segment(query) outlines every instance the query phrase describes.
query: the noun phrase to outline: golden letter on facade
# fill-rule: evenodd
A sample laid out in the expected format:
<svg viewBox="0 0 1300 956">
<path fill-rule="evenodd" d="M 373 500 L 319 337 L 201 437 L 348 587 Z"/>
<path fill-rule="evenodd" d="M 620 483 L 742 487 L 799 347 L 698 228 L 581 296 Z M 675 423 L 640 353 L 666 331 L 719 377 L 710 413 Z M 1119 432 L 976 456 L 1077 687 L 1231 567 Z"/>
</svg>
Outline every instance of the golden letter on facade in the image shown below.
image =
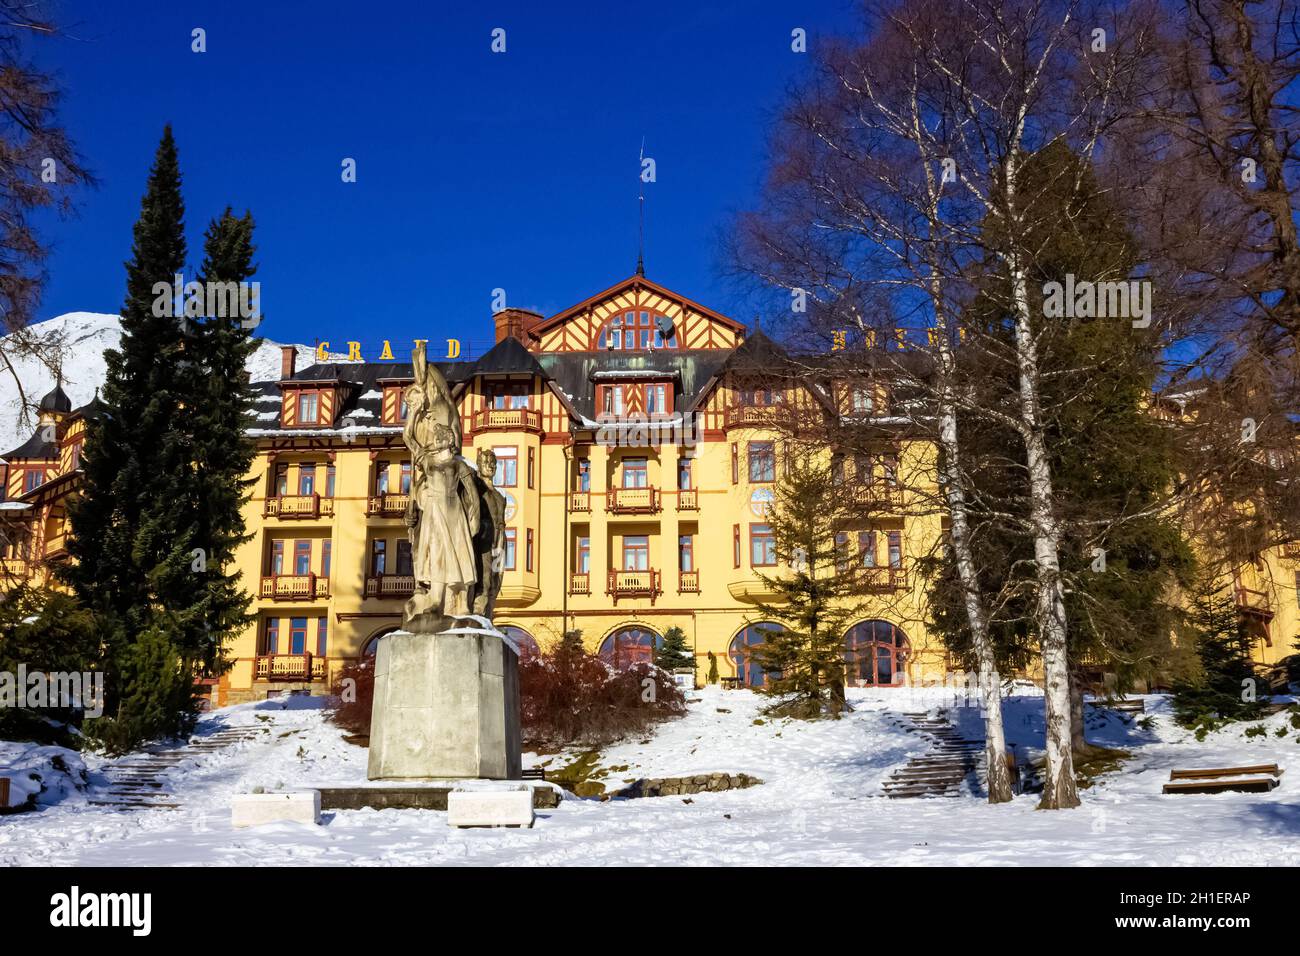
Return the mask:
<svg viewBox="0 0 1300 956">
<path fill-rule="evenodd" d="M 383 349 L 379 358 L 381 360 L 390 360 L 394 359 L 389 340 L 384 340 Z"/>
<path fill-rule="evenodd" d="M 354 341 L 348 341 L 348 352 L 347 359 L 350 361 L 354 360 L 360 361 L 362 358 L 360 347 L 360 342 Z"/>
<path fill-rule="evenodd" d="M 327 341 L 323 341 L 318 344 L 316 352 L 316 360 L 323 362 L 328 360 L 328 350 L 330 343 Z"/>
<path fill-rule="evenodd" d="M 448 349 L 447 354 L 447 359 L 455 359 L 460 355 L 461 349 L 461 345 L 458 339 L 451 338 L 447 340 Z"/>
</svg>

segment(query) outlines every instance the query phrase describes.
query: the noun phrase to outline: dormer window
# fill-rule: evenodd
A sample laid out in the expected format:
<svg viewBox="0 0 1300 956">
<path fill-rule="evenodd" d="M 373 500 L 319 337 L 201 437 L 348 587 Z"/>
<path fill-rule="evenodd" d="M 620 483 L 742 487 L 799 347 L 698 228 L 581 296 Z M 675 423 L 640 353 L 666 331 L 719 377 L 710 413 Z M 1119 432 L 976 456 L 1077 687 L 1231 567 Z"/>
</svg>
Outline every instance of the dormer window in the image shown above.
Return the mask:
<svg viewBox="0 0 1300 956">
<path fill-rule="evenodd" d="M 601 345 L 610 350 L 645 350 L 677 347 L 674 324 L 671 319 L 664 315 L 646 311 L 630 311 L 612 316 L 599 338 Z"/>
<path fill-rule="evenodd" d="M 318 424 L 319 410 L 319 395 L 314 392 L 302 392 L 298 398 L 298 413 L 297 417 L 299 425 Z"/>
</svg>

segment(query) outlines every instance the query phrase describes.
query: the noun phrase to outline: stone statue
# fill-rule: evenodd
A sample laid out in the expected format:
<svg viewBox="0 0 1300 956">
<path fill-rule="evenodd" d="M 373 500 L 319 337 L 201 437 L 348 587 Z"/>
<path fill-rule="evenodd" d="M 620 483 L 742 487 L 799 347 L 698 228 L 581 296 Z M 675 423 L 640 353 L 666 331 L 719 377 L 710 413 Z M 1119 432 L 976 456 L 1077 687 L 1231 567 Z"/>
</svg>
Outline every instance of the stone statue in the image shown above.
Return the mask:
<svg viewBox="0 0 1300 956">
<path fill-rule="evenodd" d="M 460 418 L 446 381 L 436 366 L 426 361 L 424 345 L 420 343 L 413 354 L 415 382 L 406 390 L 408 416 L 402 437 L 412 456 L 412 478 L 406 518 L 412 549 L 414 592 L 404 609 L 403 629 L 416 633 L 436 633 L 451 625 L 452 616 L 469 614 L 479 574 L 474 539 L 479 530 L 482 505 L 474 474 L 459 456 L 462 439 Z"/>
<path fill-rule="evenodd" d="M 478 478 L 482 486 L 480 494 L 481 508 L 478 532 L 475 538 L 475 548 L 478 559 L 479 579 L 473 602 L 474 613 L 490 620 L 501 585 L 505 550 L 505 497 L 494 487 L 494 477 L 497 465 L 497 457 L 491 449 L 483 448 L 477 454 Z"/>
</svg>

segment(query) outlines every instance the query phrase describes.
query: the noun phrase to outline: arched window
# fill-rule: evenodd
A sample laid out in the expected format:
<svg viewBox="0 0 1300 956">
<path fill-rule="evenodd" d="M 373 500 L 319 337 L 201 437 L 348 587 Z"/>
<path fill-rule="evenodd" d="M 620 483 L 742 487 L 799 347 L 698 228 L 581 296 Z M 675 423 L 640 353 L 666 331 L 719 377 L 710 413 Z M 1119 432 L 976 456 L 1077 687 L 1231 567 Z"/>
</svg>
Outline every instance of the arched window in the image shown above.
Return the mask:
<svg viewBox="0 0 1300 956">
<path fill-rule="evenodd" d="M 512 625 L 503 625 L 498 629 L 514 642 L 519 649 L 519 659 L 523 660 L 540 655 L 539 648 L 534 638 L 525 629 Z"/>
<path fill-rule="evenodd" d="M 753 649 L 764 642 L 770 634 L 783 632 L 785 628 L 781 624 L 770 622 L 763 622 L 749 625 L 740 631 L 731 641 L 729 655 L 736 673 L 744 686 L 759 688 L 765 685 L 767 674 L 752 656 Z"/>
<path fill-rule="evenodd" d="M 380 639 L 389 634 L 400 629 L 395 626 L 391 626 L 383 629 L 377 632 L 368 639 L 362 648 L 360 656 L 363 658 L 375 656 Z"/>
<path fill-rule="evenodd" d="M 602 328 L 597 337 L 596 348 L 614 350 L 645 350 L 677 347 L 675 329 L 671 319 L 661 314 L 642 310 L 631 310 L 614 315 Z"/>
<path fill-rule="evenodd" d="M 599 651 L 600 657 L 614 666 L 621 668 L 642 661 L 653 661 L 655 650 L 662 641 L 661 637 L 649 629 L 638 626 L 629 626 L 619 629 L 604 640 Z"/>
<path fill-rule="evenodd" d="M 910 654 L 910 644 L 903 631 L 887 621 L 871 620 L 852 625 L 844 637 L 844 656 L 847 682 L 857 686 L 899 686 L 905 681 L 905 666 Z"/>
</svg>

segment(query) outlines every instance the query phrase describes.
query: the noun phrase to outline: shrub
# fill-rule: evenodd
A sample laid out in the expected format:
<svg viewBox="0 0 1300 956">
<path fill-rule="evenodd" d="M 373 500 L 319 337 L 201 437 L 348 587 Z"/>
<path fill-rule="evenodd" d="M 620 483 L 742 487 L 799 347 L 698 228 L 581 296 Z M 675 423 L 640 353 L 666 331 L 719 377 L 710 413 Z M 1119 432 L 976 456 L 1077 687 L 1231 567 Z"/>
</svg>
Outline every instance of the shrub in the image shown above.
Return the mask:
<svg viewBox="0 0 1300 956">
<path fill-rule="evenodd" d="M 368 735 L 370 730 L 374 682 L 374 657 L 365 657 L 357 661 L 350 661 L 341 668 L 332 688 L 331 711 L 329 718 L 332 722 L 353 734 Z"/>
<path fill-rule="evenodd" d="M 595 655 L 585 652 L 578 632 L 568 632 L 555 651 L 522 661 L 519 668 L 523 739 L 528 747 L 543 749 L 574 745 L 601 746 L 632 735 L 645 733 L 657 723 L 685 712 L 685 699 L 667 672 L 645 661 L 616 669 Z"/>
</svg>

